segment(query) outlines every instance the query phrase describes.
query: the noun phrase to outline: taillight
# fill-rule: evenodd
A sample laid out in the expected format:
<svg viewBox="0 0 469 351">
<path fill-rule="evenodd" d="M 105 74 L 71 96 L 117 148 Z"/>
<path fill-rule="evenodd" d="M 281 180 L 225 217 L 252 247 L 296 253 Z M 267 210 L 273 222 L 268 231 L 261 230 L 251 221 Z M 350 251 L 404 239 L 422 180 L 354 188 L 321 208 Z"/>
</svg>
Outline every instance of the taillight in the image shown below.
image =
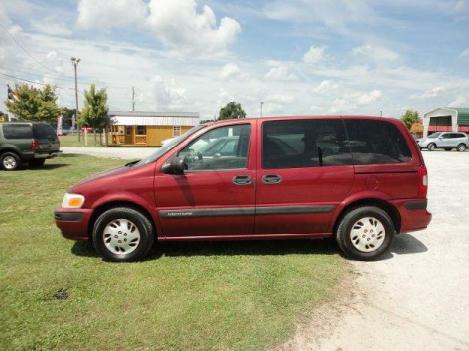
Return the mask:
<svg viewBox="0 0 469 351">
<path fill-rule="evenodd" d="M 418 197 L 425 198 L 426 198 L 428 189 L 428 175 L 427 170 L 425 165 L 421 165 L 418 171 L 419 180 Z"/>
<path fill-rule="evenodd" d="M 35 151 L 39 149 L 39 142 L 35 139 L 33 139 L 32 144 L 32 150 Z"/>
</svg>

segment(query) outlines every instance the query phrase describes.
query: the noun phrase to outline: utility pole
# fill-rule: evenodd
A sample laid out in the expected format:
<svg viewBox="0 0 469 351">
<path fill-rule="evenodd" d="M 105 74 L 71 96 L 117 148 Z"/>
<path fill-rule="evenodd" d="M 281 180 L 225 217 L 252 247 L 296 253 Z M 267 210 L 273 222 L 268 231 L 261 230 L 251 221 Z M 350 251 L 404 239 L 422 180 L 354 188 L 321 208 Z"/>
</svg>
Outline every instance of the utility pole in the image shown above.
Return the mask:
<svg viewBox="0 0 469 351">
<path fill-rule="evenodd" d="M 263 106 L 264 102 L 262 100 L 260 103 L 260 117 L 263 117 Z"/>
<path fill-rule="evenodd" d="M 380 115 L 382 118 L 383 114 L 382 110 L 380 110 L 380 111 Z"/>
<path fill-rule="evenodd" d="M 132 88 L 132 111 L 135 111 L 135 90 L 133 85 Z"/>
<path fill-rule="evenodd" d="M 77 66 L 80 61 L 80 58 L 71 57 L 71 61 L 74 67 L 75 88 L 75 95 L 76 109 L 74 118 L 72 120 L 72 128 L 75 128 L 76 124 L 77 126 L 78 108 L 78 101 L 77 82 Z M 80 136 L 80 131 L 78 128 L 78 141 L 80 142 L 81 137 Z"/>
</svg>

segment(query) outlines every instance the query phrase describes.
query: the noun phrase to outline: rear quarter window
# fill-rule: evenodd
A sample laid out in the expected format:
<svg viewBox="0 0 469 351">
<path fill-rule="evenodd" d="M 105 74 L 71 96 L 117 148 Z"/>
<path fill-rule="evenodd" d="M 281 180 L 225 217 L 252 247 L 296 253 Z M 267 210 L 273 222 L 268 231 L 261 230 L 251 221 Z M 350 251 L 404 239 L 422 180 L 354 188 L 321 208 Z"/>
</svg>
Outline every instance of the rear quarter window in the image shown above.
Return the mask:
<svg viewBox="0 0 469 351">
<path fill-rule="evenodd" d="M 5 139 L 31 139 L 33 138 L 33 134 L 32 130 L 31 125 L 23 124 L 7 124 L 3 125 L 3 135 Z"/>
<path fill-rule="evenodd" d="M 371 120 L 346 120 L 345 122 L 348 134 L 349 144 L 355 164 L 361 165 L 374 164 L 385 164 L 406 162 L 410 160 L 412 156 L 406 141 L 397 127 L 390 123 L 386 122 Z"/>
<path fill-rule="evenodd" d="M 35 138 L 40 139 L 57 138 L 56 132 L 54 128 L 47 124 L 34 124 L 33 129 L 34 133 L 33 133 Z"/>
</svg>

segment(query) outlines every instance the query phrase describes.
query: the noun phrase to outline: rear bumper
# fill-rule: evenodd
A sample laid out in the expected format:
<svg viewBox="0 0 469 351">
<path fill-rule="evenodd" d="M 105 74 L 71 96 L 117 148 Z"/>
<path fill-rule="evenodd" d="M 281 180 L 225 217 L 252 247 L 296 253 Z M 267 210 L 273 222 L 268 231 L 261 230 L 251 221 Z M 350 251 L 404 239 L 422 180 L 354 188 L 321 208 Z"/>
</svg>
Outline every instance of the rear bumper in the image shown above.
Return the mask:
<svg viewBox="0 0 469 351">
<path fill-rule="evenodd" d="M 403 233 L 420 230 L 427 228 L 430 222 L 432 217 L 431 213 L 427 211 L 427 199 L 406 199 L 404 200 L 399 200 L 393 201 L 393 205 L 398 209 L 401 219 L 401 225 L 400 232 Z"/>
<path fill-rule="evenodd" d="M 33 152 L 34 151 L 23 152 L 21 155 L 21 159 L 24 161 L 30 161 L 34 159 L 46 159 L 53 158 L 59 155 L 63 151 L 59 150 L 52 150 L 45 152 L 47 151 L 39 152 L 41 151 Z"/>
<path fill-rule="evenodd" d="M 47 159 L 56 157 L 63 151 L 58 150 L 56 151 L 44 152 L 34 153 L 33 158 L 36 159 Z"/>
<path fill-rule="evenodd" d="M 64 238 L 75 240 L 88 240 L 89 238 L 88 227 L 90 218 L 92 213 L 92 209 L 69 209 L 57 208 L 54 213 L 55 221 L 57 226 L 61 231 Z"/>
</svg>

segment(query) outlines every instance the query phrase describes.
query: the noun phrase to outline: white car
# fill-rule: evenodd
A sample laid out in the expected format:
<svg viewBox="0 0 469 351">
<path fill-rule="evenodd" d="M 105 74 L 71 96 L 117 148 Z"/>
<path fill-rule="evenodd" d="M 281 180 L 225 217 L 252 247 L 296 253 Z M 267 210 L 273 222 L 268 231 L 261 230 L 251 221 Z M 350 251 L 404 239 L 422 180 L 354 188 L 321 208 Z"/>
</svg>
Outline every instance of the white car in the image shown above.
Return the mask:
<svg viewBox="0 0 469 351">
<path fill-rule="evenodd" d="M 418 145 L 421 149 L 425 148 L 432 151 L 438 148 L 442 148 L 448 151 L 455 148 L 459 151 L 465 151 L 469 146 L 469 140 L 468 136 L 464 133 L 460 132 L 438 132 L 430 135 L 426 138 L 416 140 Z"/>
</svg>

